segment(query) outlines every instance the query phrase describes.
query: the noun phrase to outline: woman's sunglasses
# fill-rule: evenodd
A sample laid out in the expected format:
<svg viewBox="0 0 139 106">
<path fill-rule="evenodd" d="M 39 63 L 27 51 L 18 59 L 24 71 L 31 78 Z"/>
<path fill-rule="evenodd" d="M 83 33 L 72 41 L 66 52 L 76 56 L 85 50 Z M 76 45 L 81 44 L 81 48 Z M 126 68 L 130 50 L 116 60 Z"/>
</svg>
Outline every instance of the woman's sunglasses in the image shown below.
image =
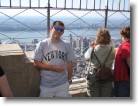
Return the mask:
<svg viewBox="0 0 139 106">
<path fill-rule="evenodd" d="M 64 29 L 57 27 L 59 26 L 54 26 L 54 29 L 57 31 L 61 30 L 60 31 L 60 32 L 64 32 Z"/>
</svg>

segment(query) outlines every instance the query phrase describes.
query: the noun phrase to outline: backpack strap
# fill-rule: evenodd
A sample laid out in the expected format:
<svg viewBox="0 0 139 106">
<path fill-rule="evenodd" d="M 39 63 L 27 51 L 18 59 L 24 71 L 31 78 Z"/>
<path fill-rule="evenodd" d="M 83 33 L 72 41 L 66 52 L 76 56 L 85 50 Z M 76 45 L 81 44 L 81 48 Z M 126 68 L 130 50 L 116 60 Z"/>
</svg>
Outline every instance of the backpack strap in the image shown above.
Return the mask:
<svg viewBox="0 0 139 106">
<path fill-rule="evenodd" d="M 107 56 L 104 61 L 103 64 L 103 66 L 109 57 L 111 53 L 112 49 L 112 46 L 111 48 L 108 55 Z"/>
<path fill-rule="evenodd" d="M 92 57 L 92 55 L 93 53 L 96 58 L 99 64 L 99 66 L 104 66 L 105 63 L 109 57 L 111 53 L 112 49 L 112 46 L 111 48 L 108 55 L 107 56 L 104 61 L 102 65 L 101 64 L 101 63 L 96 55 L 94 51 L 94 47 L 91 54 L 91 59 Z"/>
<path fill-rule="evenodd" d="M 93 55 L 93 53 L 96 58 L 99 64 L 99 66 L 102 66 L 99 60 L 94 51 L 95 48 L 93 48 L 91 55 L 91 60 Z"/>
</svg>

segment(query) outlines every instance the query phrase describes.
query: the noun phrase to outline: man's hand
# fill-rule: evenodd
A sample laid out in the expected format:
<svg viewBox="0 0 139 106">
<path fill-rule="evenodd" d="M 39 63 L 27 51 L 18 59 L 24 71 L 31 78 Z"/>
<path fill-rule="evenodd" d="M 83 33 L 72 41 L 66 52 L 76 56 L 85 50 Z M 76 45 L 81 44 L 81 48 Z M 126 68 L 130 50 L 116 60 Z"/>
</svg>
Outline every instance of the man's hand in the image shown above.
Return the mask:
<svg viewBox="0 0 139 106">
<path fill-rule="evenodd" d="M 64 71 L 64 67 L 62 66 L 52 66 L 51 70 L 56 72 L 60 72 Z"/>
</svg>

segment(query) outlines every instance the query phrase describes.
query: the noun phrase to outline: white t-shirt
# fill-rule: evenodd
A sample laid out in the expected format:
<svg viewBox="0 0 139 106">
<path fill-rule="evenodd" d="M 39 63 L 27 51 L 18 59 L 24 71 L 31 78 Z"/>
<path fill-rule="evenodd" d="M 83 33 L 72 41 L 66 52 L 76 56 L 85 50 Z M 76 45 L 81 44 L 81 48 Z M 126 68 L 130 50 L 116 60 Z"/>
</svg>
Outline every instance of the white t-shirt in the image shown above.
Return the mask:
<svg viewBox="0 0 139 106">
<path fill-rule="evenodd" d="M 40 42 L 39 42 L 35 50 L 33 58 L 34 60 L 41 61 L 46 64 L 53 65 L 59 65 L 64 66 L 64 71 L 60 72 L 49 71 L 49 70 L 47 71 L 42 69 L 40 70 L 41 80 L 41 84 L 40 86 L 51 88 L 65 83 L 68 81 L 67 65 L 67 61 L 72 61 L 76 59 L 72 49 L 69 43 L 65 41 L 61 40 L 59 41 L 61 42 L 56 43 L 52 43 L 50 39 L 51 38 L 49 38 L 44 40 Z"/>
</svg>

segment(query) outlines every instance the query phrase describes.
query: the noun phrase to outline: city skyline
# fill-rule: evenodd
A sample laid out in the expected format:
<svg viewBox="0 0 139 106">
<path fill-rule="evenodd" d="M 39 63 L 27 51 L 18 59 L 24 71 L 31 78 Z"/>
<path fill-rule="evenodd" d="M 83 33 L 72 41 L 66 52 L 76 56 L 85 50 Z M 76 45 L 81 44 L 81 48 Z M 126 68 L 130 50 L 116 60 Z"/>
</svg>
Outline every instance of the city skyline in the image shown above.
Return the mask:
<svg viewBox="0 0 139 106">
<path fill-rule="evenodd" d="M 34 38 L 40 38 L 39 41 L 46 37 L 46 22 L 38 24 L 39 20 L 38 18 L 36 22 L 36 19 L 34 18 L 27 18 L 28 21 L 26 21 L 26 18 L 21 18 L 21 23 L 19 23 L 14 20 L 9 20 L 9 21 L 2 24 L 1 23 L 0 30 L 0 35 L 1 42 L 5 42 L 4 39 L 7 41 L 8 39 L 19 40 L 19 41 L 21 40 L 27 42 L 26 40 L 28 40 L 28 41 Z M 92 20 L 86 20 L 87 24 L 81 21 L 74 22 L 74 23 L 69 26 L 66 26 L 73 21 L 70 19 L 68 20 L 67 18 L 66 20 L 62 19 L 64 23 L 66 28 L 65 27 L 65 32 L 63 36 L 62 37 L 67 39 L 67 36 L 68 38 L 71 33 L 74 39 L 76 39 L 81 36 L 82 37 L 95 37 L 96 32 L 99 28 L 103 27 L 103 22 L 102 24 L 98 24 L 99 21 L 95 20 L 94 19 L 94 23 Z M 111 35 L 112 33 L 112 38 L 120 38 L 119 34 L 119 30 L 124 26 L 120 25 L 122 26 L 114 26 L 110 24 L 112 23 L 108 23 L 108 30 L 109 28 Z M 116 20 L 113 22 L 117 22 L 114 24 L 121 24 L 121 19 L 120 21 Z M 130 25 L 130 21 L 124 24 L 125 26 Z M 23 23 L 24 23 L 24 25 L 20 24 Z M 19 19 L 18 21 L 20 21 Z M 29 27 L 26 27 L 27 26 Z"/>
<path fill-rule="evenodd" d="M 6 20 L 5 17 L 1 17 L 0 24 L 1 22 L 1 26 L 0 30 L 2 31 L 6 31 L 7 28 L 7 31 L 13 31 L 11 30 L 16 31 L 16 30 L 18 31 L 23 30 L 25 29 L 20 29 L 20 27 L 23 28 L 21 27 L 25 28 L 24 27 L 26 28 L 26 26 L 25 25 L 26 25 L 28 25 L 32 27 L 33 29 L 33 27 L 37 27 L 37 26 L 33 26 L 38 23 L 41 22 L 40 24 L 41 26 L 39 26 L 39 28 L 37 30 L 41 30 L 40 27 L 41 27 L 43 28 L 41 29 L 46 30 L 45 26 L 46 27 L 47 27 L 46 24 L 46 20 L 45 18 L 41 17 L 30 17 L 26 16 L 24 17 L 20 16 L 15 18 L 17 21 L 13 20 L 4 21 Z M 74 21 L 77 19 L 74 17 L 69 17 L 71 18 L 67 17 L 63 18 L 64 17 L 59 18 L 61 17 L 57 18 L 59 17 L 55 18 L 51 18 L 54 20 L 62 20 L 64 23 L 66 27 L 64 28 L 69 29 L 76 29 L 78 26 L 80 29 L 85 28 L 94 28 L 95 30 L 95 27 L 99 27 L 98 23 L 102 21 L 103 20 L 105 19 L 101 18 L 82 18 L 82 20 Z M 113 18 L 109 19 L 107 19 L 113 22 L 115 24 L 119 24 L 125 21 L 126 19 L 122 18 L 124 19 L 120 19 Z M 111 23 L 108 23 L 108 27 L 112 27 L 110 28 L 114 27 L 114 29 L 116 29 L 119 27 L 116 28 L 116 26 L 112 26 Z M 130 19 L 127 19 L 127 21 L 125 24 L 129 25 L 130 23 Z M 42 23 L 41 21 L 43 20 L 45 19 L 44 23 L 43 21 Z M 54 21 L 50 21 L 52 25 L 53 22 Z M 13 27 L 9 25 L 13 25 L 15 27 Z M 21 22 L 20 24 L 18 21 L 20 21 Z M 24 25 L 21 24 L 22 23 L 24 23 Z M 27 20 L 29 21 L 26 21 Z M 75 23 L 72 23 L 73 22 Z M 70 24 L 71 23 L 73 24 Z"/>
</svg>

